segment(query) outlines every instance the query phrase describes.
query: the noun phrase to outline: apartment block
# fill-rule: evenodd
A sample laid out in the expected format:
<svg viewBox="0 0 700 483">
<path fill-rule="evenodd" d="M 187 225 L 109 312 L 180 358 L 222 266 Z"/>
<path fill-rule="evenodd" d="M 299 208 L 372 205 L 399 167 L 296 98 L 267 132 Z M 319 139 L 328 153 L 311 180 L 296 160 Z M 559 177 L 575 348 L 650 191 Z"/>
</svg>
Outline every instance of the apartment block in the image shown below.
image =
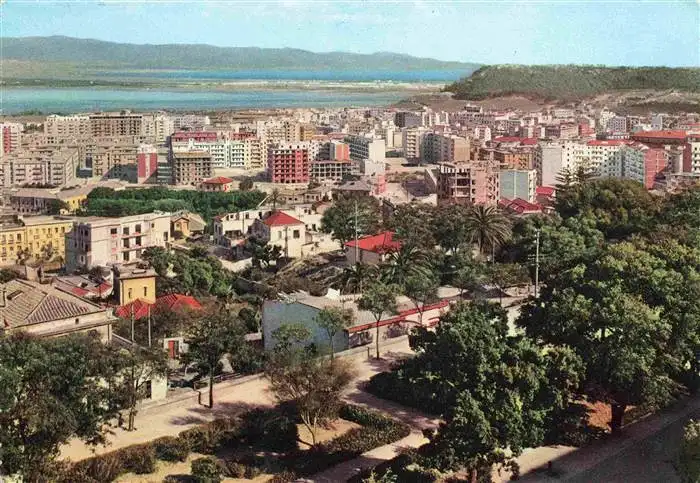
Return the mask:
<svg viewBox="0 0 700 483">
<path fill-rule="evenodd" d="M 245 169 L 259 169 L 263 167 L 261 151 L 262 146 L 259 140 L 255 138 L 246 138 L 248 139 L 230 140 L 200 140 L 190 139 L 186 142 L 178 141 L 171 141 L 171 149 L 178 152 L 189 151 L 206 151 L 211 155 L 212 161 L 212 167 L 215 169 L 236 168 Z"/>
<path fill-rule="evenodd" d="M 353 173 L 353 163 L 348 160 L 344 161 L 338 160 L 318 160 L 310 162 L 310 180 L 321 184 L 326 183 L 335 183 L 340 182 L 345 178 L 349 176 Z"/>
<path fill-rule="evenodd" d="M 482 162 L 474 162 L 470 163 L 440 163 L 437 175 L 437 193 L 439 203 L 476 204 L 496 204 L 500 196 L 500 186 L 499 173 L 490 163 Z"/>
<path fill-rule="evenodd" d="M 132 136 L 141 135 L 143 131 L 143 115 L 129 112 L 130 111 L 121 111 L 123 112 L 89 114 L 91 129 L 91 134 L 93 137 L 104 136 Z"/>
<path fill-rule="evenodd" d="M 90 116 L 85 114 L 80 115 L 73 115 L 69 116 L 51 115 L 47 116 L 44 122 L 44 134 L 55 139 L 61 139 L 90 136 L 92 132 Z"/>
<path fill-rule="evenodd" d="M 421 158 L 421 147 L 424 135 L 429 131 L 425 128 L 420 127 L 416 128 L 404 128 L 402 131 L 402 142 L 404 157 L 409 161 L 418 162 Z"/>
<path fill-rule="evenodd" d="M 157 212 L 117 218 L 92 217 L 75 221 L 72 229 L 66 237 L 66 267 L 69 273 L 79 268 L 89 268 L 95 266 L 109 266 L 138 260 L 145 249 L 151 247 L 165 247 L 169 239 L 171 214 Z"/>
<path fill-rule="evenodd" d="M 689 173 L 700 174 L 700 134 L 688 134 L 688 142 L 684 152 L 683 161 L 683 171 Z"/>
<path fill-rule="evenodd" d="M 669 153 L 664 149 L 651 147 L 638 143 L 632 145 L 624 146 L 620 149 L 618 157 L 620 161 L 620 170 L 622 178 L 635 180 L 644 185 L 646 189 L 652 189 L 657 176 L 669 168 Z"/>
<path fill-rule="evenodd" d="M 63 264 L 65 260 L 65 235 L 70 232 L 73 226 L 73 221 L 66 218 L 50 216 L 32 216 L 30 217 L 13 217 L 0 222 L 0 265 L 12 265 L 17 263 L 36 260 L 53 261 Z"/>
<path fill-rule="evenodd" d="M 394 117 L 394 123 L 397 127 L 402 128 L 409 128 L 418 127 L 422 125 L 422 119 L 420 115 L 416 113 L 412 112 L 397 112 Z"/>
<path fill-rule="evenodd" d="M 537 181 L 537 170 L 503 170 L 499 172 L 500 195 L 500 199 L 505 199 L 512 200 L 518 198 L 533 203 L 535 202 Z"/>
<path fill-rule="evenodd" d="M 28 185 L 50 185 L 56 187 L 70 186 L 75 183 L 77 170 L 79 166 L 78 151 L 74 149 L 58 149 L 54 148 L 48 149 L 25 149 L 5 155 L 0 162 L 0 181 L 4 187 Z"/>
<path fill-rule="evenodd" d="M 5 123 L 0 123 L 0 153 L 5 154 L 15 152 L 20 149 L 22 141 L 22 135 L 24 128 L 23 124 L 19 123 L 3 122 Z"/>
<path fill-rule="evenodd" d="M 213 174 L 213 167 L 211 154 L 205 151 L 188 151 L 184 152 L 173 152 L 171 156 L 172 172 L 172 182 L 176 185 L 191 185 L 196 186 L 206 179 L 211 178 Z"/>
<path fill-rule="evenodd" d="M 137 183 L 149 183 L 153 181 L 157 174 L 158 158 L 158 153 L 156 148 L 152 145 L 142 145 L 138 147 L 137 154 Z"/>
<path fill-rule="evenodd" d="M 175 130 L 175 125 L 173 119 L 169 116 L 162 113 L 152 113 L 150 114 L 144 114 L 141 130 L 141 135 L 153 137 L 158 144 L 164 144 L 168 138 Z"/>
<path fill-rule="evenodd" d="M 361 136 L 346 136 L 344 141 L 348 146 L 349 158 L 354 161 L 360 161 L 364 159 L 369 159 L 381 162 L 385 162 L 386 144 L 384 139 Z"/>
<path fill-rule="evenodd" d="M 279 143 L 271 145 L 268 149 L 268 173 L 270 180 L 274 183 L 294 184 L 299 183 L 308 183 L 310 174 L 310 143 Z"/>
<path fill-rule="evenodd" d="M 465 162 L 470 160 L 470 143 L 468 139 L 462 137 L 429 132 L 424 135 L 422 140 L 421 153 L 422 160 L 429 163 L 450 162 Z"/>
</svg>

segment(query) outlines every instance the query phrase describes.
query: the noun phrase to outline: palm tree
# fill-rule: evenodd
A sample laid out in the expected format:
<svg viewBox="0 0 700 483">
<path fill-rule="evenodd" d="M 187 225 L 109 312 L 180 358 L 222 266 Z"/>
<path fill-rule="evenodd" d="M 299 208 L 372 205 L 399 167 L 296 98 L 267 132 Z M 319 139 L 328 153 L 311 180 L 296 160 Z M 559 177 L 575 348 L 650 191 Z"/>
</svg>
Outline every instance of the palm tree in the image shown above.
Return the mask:
<svg viewBox="0 0 700 483">
<path fill-rule="evenodd" d="M 360 263 L 356 263 L 355 265 L 345 268 L 341 275 L 339 282 L 341 292 L 348 293 L 361 292 L 363 284 L 377 278 L 377 268 L 371 265 Z"/>
<path fill-rule="evenodd" d="M 508 218 L 496 206 L 475 205 L 470 208 L 465 220 L 465 223 L 472 242 L 477 244 L 479 251 L 482 255 L 487 247 L 493 252 L 499 246 L 511 237 L 511 224 Z"/>
<path fill-rule="evenodd" d="M 432 274 L 432 269 L 430 261 L 426 253 L 414 246 L 410 246 L 404 245 L 398 250 L 391 253 L 382 268 L 382 275 L 386 282 L 400 286 L 404 285 L 409 276 L 428 277 Z"/>
</svg>

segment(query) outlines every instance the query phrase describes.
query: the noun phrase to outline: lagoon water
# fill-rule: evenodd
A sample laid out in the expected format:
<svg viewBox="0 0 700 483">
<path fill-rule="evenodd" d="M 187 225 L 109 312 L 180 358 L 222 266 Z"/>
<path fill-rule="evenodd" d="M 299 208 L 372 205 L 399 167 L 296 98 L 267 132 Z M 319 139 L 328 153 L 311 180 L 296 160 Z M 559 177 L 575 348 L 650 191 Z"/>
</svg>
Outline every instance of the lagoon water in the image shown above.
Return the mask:
<svg viewBox="0 0 700 483">
<path fill-rule="evenodd" d="M 313 107 L 358 107 L 387 105 L 420 92 L 436 92 L 447 83 L 459 78 L 461 73 L 456 71 L 371 72 L 289 71 L 192 71 L 188 70 L 166 71 L 105 71 L 93 74 L 93 79 L 100 78 L 108 81 L 145 82 L 155 86 L 125 88 L 103 87 L 18 87 L 0 86 L 0 114 L 13 114 L 31 111 L 45 113 L 68 113 L 125 109 L 144 110 L 166 109 L 175 110 L 202 110 Z"/>
</svg>

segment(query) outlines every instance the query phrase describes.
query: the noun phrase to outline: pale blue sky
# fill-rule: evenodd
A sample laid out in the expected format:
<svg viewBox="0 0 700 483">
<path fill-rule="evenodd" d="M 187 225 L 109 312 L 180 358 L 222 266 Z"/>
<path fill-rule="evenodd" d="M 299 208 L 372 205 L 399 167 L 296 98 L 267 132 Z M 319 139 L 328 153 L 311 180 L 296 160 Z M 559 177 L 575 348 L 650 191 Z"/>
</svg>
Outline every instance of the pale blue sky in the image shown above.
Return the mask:
<svg viewBox="0 0 700 483">
<path fill-rule="evenodd" d="M 700 66 L 700 0 L 673 1 L 573 1 L 559 0 L 518 2 L 499 0 L 487 2 L 459 1 L 324 1 L 162 1 L 48 1 L 6 0 L 2 7 L 2 36 L 63 35 L 135 43 L 203 43 L 225 46 L 290 47 L 318 51 L 347 51 L 363 53 L 390 51 L 446 60 L 473 61 L 483 63 L 589 63 L 615 65 L 645 65 Z"/>
</svg>

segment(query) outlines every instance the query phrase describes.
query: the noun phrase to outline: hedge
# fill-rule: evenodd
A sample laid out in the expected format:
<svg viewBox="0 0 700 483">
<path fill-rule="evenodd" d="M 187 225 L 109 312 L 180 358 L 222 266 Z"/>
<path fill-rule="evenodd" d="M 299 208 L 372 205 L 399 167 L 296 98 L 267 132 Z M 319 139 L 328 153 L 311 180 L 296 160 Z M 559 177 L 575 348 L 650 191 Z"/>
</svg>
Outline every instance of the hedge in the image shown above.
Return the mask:
<svg viewBox="0 0 700 483">
<path fill-rule="evenodd" d="M 362 425 L 334 439 L 307 451 L 299 450 L 297 444 L 298 439 L 295 415 L 289 406 L 283 405 L 273 409 L 254 409 L 234 418 L 216 419 L 206 424 L 183 431 L 176 437 L 171 436 L 159 438 L 148 443 L 127 447 L 75 463 L 68 469 L 58 483 L 105 483 L 113 481 L 125 473 L 147 474 L 156 471 L 157 460 L 170 461 L 185 461 L 191 452 L 212 455 L 221 449 L 246 449 L 246 452 L 224 461 L 213 458 L 199 458 L 196 466 L 200 474 L 199 481 L 213 481 L 205 470 L 215 461 L 218 472 L 227 476 L 253 478 L 259 474 L 264 458 L 255 455 L 256 450 L 283 453 L 276 459 L 284 469 L 270 480 L 279 483 L 294 481 L 297 477 L 312 475 L 377 447 L 397 441 L 410 433 L 410 427 L 380 413 L 357 406 L 345 405 L 339 411 L 340 418 Z"/>
</svg>

